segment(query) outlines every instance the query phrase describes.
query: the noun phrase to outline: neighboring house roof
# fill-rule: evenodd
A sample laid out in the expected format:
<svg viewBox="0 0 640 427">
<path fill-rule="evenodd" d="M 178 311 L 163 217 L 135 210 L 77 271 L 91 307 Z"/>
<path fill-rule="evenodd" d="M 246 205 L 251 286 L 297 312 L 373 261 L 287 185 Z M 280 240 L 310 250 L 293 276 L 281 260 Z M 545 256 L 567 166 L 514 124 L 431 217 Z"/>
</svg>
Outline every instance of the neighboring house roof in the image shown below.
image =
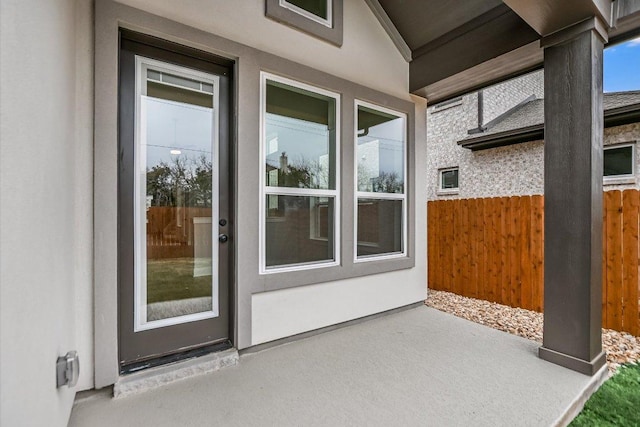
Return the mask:
<svg viewBox="0 0 640 427">
<path fill-rule="evenodd" d="M 544 139 L 544 99 L 532 99 L 519 105 L 503 114 L 488 124 L 484 131 L 475 134 L 458 142 L 462 147 L 474 150 L 479 150 L 536 140 Z M 603 98 L 604 116 L 604 123 L 605 127 L 617 126 L 630 123 L 640 122 L 640 91 L 605 93 Z"/>
</svg>

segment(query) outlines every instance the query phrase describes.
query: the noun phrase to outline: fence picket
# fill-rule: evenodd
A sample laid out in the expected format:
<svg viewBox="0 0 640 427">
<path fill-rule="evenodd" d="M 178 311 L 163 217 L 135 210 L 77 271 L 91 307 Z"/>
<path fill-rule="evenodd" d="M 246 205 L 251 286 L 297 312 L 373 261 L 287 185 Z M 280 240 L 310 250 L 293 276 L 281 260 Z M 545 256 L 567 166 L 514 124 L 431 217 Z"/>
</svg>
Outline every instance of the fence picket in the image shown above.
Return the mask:
<svg viewBox="0 0 640 427">
<path fill-rule="evenodd" d="M 520 258 L 520 223 L 519 219 L 520 199 L 519 197 L 513 197 L 509 199 L 511 215 L 509 223 L 510 234 L 509 239 L 509 251 L 510 287 L 510 305 L 514 307 L 519 307 L 521 303 Z"/>
<path fill-rule="evenodd" d="M 506 305 L 511 305 L 510 290 L 510 272 L 508 255 L 510 230 L 509 224 L 510 210 L 509 198 L 505 197 L 499 198 L 500 206 L 500 226 L 501 230 L 500 237 L 500 282 L 500 291 L 499 300 L 503 302 Z"/>
<path fill-rule="evenodd" d="M 613 329 L 620 330 L 622 326 L 621 305 L 622 292 L 620 288 L 622 284 L 622 269 L 619 264 L 622 254 L 621 245 L 622 241 L 621 237 L 622 217 L 622 203 L 620 191 L 607 191 L 605 194 L 605 208 L 607 211 L 607 239 L 604 243 L 607 247 L 607 261 L 606 265 L 607 273 L 607 280 L 606 284 L 607 292 L 607 320 L 606 324 Z"/>
<path fill-rule="evenodd" d="M 544 288 L 544 236 L 543 232 L 544 226 L 544 201 L 541 195 L 536 195 L 532 197 L 532 208 L 531 212 L 532 228 L 532 249 L 531 253 L 532 267 L 532 301 L 534 310 L 540 312 L 543 310 L 544 298 L 543 292 Z"/>
<path fill-rule="evenodd" d="M 635 335 L 640 335 L 638 328 L 638 235 L 638 218 L 639 200 L 638 191 L 634 190 L 625 190 L 622 195 L 623 209 L 623 229 L 622 274 L 623 278 L 622 301 L 622 328 L 627 331 Z"/>
</svg>

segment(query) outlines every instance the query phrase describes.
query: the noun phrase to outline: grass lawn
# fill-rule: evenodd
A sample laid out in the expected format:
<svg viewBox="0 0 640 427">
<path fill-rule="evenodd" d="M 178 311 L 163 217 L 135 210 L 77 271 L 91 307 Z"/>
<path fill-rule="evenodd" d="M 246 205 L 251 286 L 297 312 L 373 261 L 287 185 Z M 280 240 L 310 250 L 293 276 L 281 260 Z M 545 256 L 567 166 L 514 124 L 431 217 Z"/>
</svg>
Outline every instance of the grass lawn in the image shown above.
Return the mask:
<svg viewBox="0 0 640 427">
<path fill-rule="evenodd" d="M 195 262 L 193 258 L 171 258 L 173 259 L 153 260 L 148 260 L 147 265 L 147 304 L 156 302 L 171 301 L 198 297 L 211 296 L 212 287 L 211 282 L 212 278 L 211 275 L 197 277 L 193 277 L 194 267 Z"/>
<path fill-rule="evenodd" d="M 616 374 L 605 382 L 596 393 L 592 395 L 579 415 L 570 423 L 570 427 L 596 426 L 619 426 L 640 427 L 640 365 L 628 364 L 620 367 Z"/>
</svg>

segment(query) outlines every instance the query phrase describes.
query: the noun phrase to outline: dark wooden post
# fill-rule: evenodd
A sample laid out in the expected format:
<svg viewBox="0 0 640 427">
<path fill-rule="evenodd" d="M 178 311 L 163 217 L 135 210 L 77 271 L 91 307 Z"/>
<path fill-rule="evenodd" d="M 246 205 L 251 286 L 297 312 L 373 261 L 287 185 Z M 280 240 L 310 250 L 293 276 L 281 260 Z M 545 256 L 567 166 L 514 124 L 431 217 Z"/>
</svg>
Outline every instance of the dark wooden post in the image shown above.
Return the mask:
<svg viewBox="0 0 640 427">
<path fill-rule="evenodd" d="M 541 39 L 541 45 L 544 49 L 545 106 L 545 134 L 544 175 L 545 209 L 544 328 L 543 345 L 539 350 L 540 358 L 592 376 L 606 363 L 601 341 L 602 266 L 602 238 L 603 120 L 602 89 L 603 45 L 607 35 L 606 29 L 598 18 L 592 18 Z"/>
</svg>

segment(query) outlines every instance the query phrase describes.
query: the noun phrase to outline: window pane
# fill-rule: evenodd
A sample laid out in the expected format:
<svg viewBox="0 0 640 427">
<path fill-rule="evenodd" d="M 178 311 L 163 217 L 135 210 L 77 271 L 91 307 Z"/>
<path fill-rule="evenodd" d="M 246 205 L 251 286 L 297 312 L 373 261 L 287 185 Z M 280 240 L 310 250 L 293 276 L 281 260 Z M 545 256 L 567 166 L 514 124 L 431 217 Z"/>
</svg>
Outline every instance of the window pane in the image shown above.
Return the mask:
<svg viewBox="0 0 640 427">
<path fill-rule="evenodd" d="M 632 147 L 630 146 L 604 150 L 604 176 L 629 175 L 633 174 L 632 153 Z"/>
<path fill-rule="evenodd" d="M 393 253 L 398 253 L 403 251 L 403 239 L 402 235 L 403 225 L 403 200 L 386 200 L 358 199 L 358 215 L 357 234 L 358 238 L 357 253 L 357 257 Z"/>
<path fill-rule="evenodd" d="M 312 14 L 324 19 L 328 19 L 328 0 L 286 0 L 286 3 L 296 6 Z"/>
<path fill-rule="evenodd" d="M 404 193 L 404 168 L 405 122 L 404 118 L 384 113 L 362 106 L 358 106 L 358 143 L 357 147 L 358 175 L 358 191 L 367 192 Z"/>
<path fill-rule="evenodd" d="M 158 97 L 142 96 L 142 111 L 144 127 L 141 150 L 142 156 L 141 185 L 140 194 L 143 207 L 140 233 L 142 242 L 146 242 L 146 282 L 140 285 L 145 286 L 146 300 L 140 302 L 147 305 L 147 321 L 152 321 L 213 310 L 216 271 L 212 256 L 212 141 L 213 109 L 197 105 L 166 100 L 177 96 Z M 173 88 L 177 93 L 183 89 Z"/>
<path fill-rule="evenodd" d="M 265 140 L 266 182 L 267 186 L 322 189 L 335 189 L 336 133 L 336 102 L 333 98 L 272 81 L 267 81 L 266 94 Z"/>
<path fill-rule="evenodd" d="M 454 189 L 458 188 L 458 169 L 454 170 L 442 171 L 441 174 L 442 189 Z"/>
<path fill-rule="evenodd" d="M 190 79 L 169 74 L 165 73 L 162 73 L 162 81 L 173 85 L 180 86 L 196 90 L 200 90 L 200 82 L 195 80 Z"/>
<path fill-rule="evenodd" d="M 325 197 L 266 195 L 266 233 L 265 237 L 266 249 L 266 266 L 270 267 L 313 262 L 330 261 L 334 259 L 334 197 Z"/>
<path fill-rule="evenodd" d="M 149 69 L 147 72 L 147 78 L 151 80 L 161 81 L 161 73 L 158 71 L 153 70 Z"/>
<path fill-rule="evenodd" d="M 163 99 L 188 104 L 196 105 L 209 108 L 213 108 L 213 98 L 212 93 L 207 94 L 207 93 L 196 92 L 188 89 L 179 88 L 163 84 L 163 83 L 152 81 L 147 81 L 147 95 L 154 98 Z"/>
</svg>

